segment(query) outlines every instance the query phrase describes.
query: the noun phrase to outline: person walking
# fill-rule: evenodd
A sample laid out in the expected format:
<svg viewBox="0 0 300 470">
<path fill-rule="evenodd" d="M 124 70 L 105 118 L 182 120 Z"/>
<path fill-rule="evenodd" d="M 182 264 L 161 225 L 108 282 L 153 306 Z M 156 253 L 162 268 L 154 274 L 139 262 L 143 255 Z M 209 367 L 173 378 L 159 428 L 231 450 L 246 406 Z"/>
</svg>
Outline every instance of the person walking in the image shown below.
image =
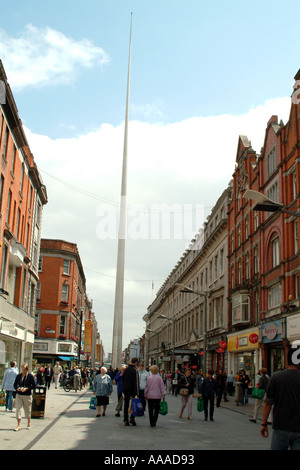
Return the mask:
<svg viewBox="0 0 300 470">
<path fill-rule="evenodd" d="M 144 369 L 144 364 L 140 363 L 138 367 L 139 381 L 139 397 L 142 403 L 145 412 L 146 406 L 146 401 L 144 397 L 144 392 L 148 378 L 149 378 L 149 372 Z"/>
<path fill-rule="evenodd" d="M 96 375 L 93 386 L 93 393 L 96 397 L 97 401 L 97 413 L 96 417 L 101 417 L 101 406 L 103 406 L 103 411 L 102 416 L 105 416 L 107 406 L 109 403 L 109 397 L 113 390 L 112 382 L 111 377 L 107 374 L 107 370 L 105 367 L 101 367 L 101 374 Z"/>
<path fill-rule="evenodd" d="M 218 375 L 216 379 L 217 387 L 217 397 L 216 404 L 217 408 L 219 408 L 221 404 L 221 401 L 222 397 L 226 384 L 226 378 L 223 373 L 223 369 L 220 369 Z"/>
<path fill-rule="evenodd" d="M 6 395 L 5 407 L 6 411 L 13 411 L 13 394 L 15 390 L 14 388 L 14 384 L 17 374 L 18 376 L 18 371 L 16 367 L 16 363 L 15 361 L 11 361 L 10 366 L 10 368 L 6 370 L 4 375 L 1 389 L 5 391 Z"/>
<path fill-rule="evenodd" d="M 181 396 L 181 410 L 178 418 L 182 418 L 183 412 L 186 406 L 188 406 L 188 419 L 192 421 L 192 402 L 194 390 L 195 383 L 195 379 L 194 378 L 191 374 L 191 369 L 187 368 L 185 372 L 185 374 L 180 381 L 179 386 L 179 392 Z"/>
<path fill-rule="evenodd" d="M 63 371 L 61 366 L 60 365 L 57 361 L 53 369 L 53 373 L 55 385 L 55 389 L 59 388 L 58 387 L 60 377 Z"/>
<path fill-rule="evenodd" d="M 178 393 L 179 383 L 181 379 L 181 375 L 179 369 L 177 368 L 176 367 L 175 372 L 174 371 L 171 375 L 172 389 L 172 395 L 178 396 L 177 395 Z"/>
<path fill-rule="evenodd" d="M 41 365 L 39 364 L 37 365 L 36 378 L 36 384 L 39 385 L 43 385 L 44 369 L 45 368 Z"/>
<path fill-rule="evenodd" d="M 121 399 L 123 400 L 123 374 L 124 372 L 127 367 L 126 365 L 122 365 L 121 370 L 116 373 L 115 379 L 114 379 L 117 385 L 117 389 L 118 401 L 119 404 Z M 116 417 L 120 417 L 120 412 L 122 408 L 122 406 L 120 405 L 121 406 L 120 408 L 115 415 Z"/>
<path fill-rule="evenodd" d="M 244 405 L 248 405 L 248 388 L 250 381 L 249 377 L 245 372 L 245 370 L 241 370 L 241 373 L 239 379 L 242 385 L 242 397 L 241 404 Z"/>
<path fill-rule="evenodd" d="M 273 432 L 271 446 L 271 450 L 300 450 L 300 349 L 299 345 L 295 346 L 293 344 L 288 353 L 288 369 L 276 372 L 271 376 L 264 401 L 263 418 L 260 433 L 264 438 L 268 438 L 268 418 L 273 405 L 273 420 L 272 424 Z"/>
<path fill-rule="evenodd" d="M 34 377 L 29 371 L 29 364 L 22 364 L 22 372 L 16 376 L 14 384 L 14 388 L 16 392 L 16 408 L 17 428 L 13 429 L 16 431 L 20 431 L 21 427 L 21 414 L 22 408 L 24 408 L 25 418 L 28 420 L 27 429 L 30 429 L 31 425 L 30 410 L 31 412 L 32 397 L 31 392 L 36 386 Z"/>
<path fill-rule="evenodd" d="M 155 428 L 159 413 L 161 398 L 165 399 L 166 392 L 162 378 L 159 374 L 158 366 L 154 365 L 150 367 L 151 374 L 148 378 L 145 386 L 144 395 L 148 403 L 148 407 L 150 426 Z"/>
<path fill-rule="evenodd" d="M 227 388 L 229 396 L 233 396 L 234 392 L 234 387 L 235 377 L 233 373 L 233 371 L 231 371 L 229 375 L 228 373 L 227 380 Z"/>
<path fill-rule="evenodd" d="M 205 421 L 207 421 L 208 417 L 208 404 L 209 402 L 210 410 L 209 408 L 210 421 L 214 421 L 213 414 L 214 416 L 214 402 L 215 396 L 217 392 L 217 383 L 213 376 L 214 371 L 210 369 L 209 371 L 208 369 L 208 377 L 206 377 L 202 383 L 200 394 L 202 395 L 204 404 L 204 411 Z"/>
<path fill-rule="evenodd" d="M 265 390 L 266 392 L 268 385 L 269 381 L 269 377 L 267 375 L 267 369 L 263 368 L 260 371 L 260 377 L 258 383 L 258 389 L 261 390 Z M 256 398 L 253 418 L 248 421 L 256 423 L 258 412 L 262 405 L 263 405 L 263 401 L 264 397 L 260 398 Z"/>
<path fill-rule="evenodd" d="M 46 386 L 48 390 L 50 389 L 50 385 L 53 375 L 53 370 L 50 366 L 50 364 L 47 364 L 47 368 L 46 366 L 44 373 L 45 386 Z"/>
<path fill-rule="evenodd" d="M 137 370 L 138 358 L 133 357 L 129 366 L 125 370 L 123 374 L 123 384 L 124 406 L 124 425 L 129 427 L 129 423 L 135 427 L 136 423 L 134 418 L 132 414 L 129 422 L 129 409 L 130 399 L 134 398 L 138 396 L 138 392 L 139 386 L 138 381 L 139 379 Z"/>
</svg>

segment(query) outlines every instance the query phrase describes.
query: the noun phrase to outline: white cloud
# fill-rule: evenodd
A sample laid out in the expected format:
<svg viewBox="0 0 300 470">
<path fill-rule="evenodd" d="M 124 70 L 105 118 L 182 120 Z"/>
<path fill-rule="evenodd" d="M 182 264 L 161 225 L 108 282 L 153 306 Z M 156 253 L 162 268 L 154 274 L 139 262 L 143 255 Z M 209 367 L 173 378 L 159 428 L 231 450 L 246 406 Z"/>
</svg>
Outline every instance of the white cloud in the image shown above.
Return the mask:
<svg viewBox="0 0 300 470">
<path fill-rule="evenodd" d="M 96 65 L 101 65 L 106 64 L 109 60 L 107 53 L 101 48 L 94 45 L 89 39 L 84 39 L 77 41 L 70 37 L 65 36 L 63 33 L 48 27 L 43 28 L 28 24 L 23 32 L 17 37 L 12 37 L 0 28 L 0 56 L 4 63 L 10 84 L 15 90 L 22 89 L 29 86 L 37 86 L 54 85 L 72 82 L 77 75 L 79 67 L 90 68 Z"/>
<path fill-rule="evenodd" d="M 53 140 L 46 136 L 36 135 L 26 128 L 26 133 L 38 167 L 48 173 L 41 173 L 47 187 L 49 202 L 44 211 L 43 237 L 62 238 L 77 243 L 87 278 L 87 290 L 94 303 L 94 307 L 106 353 L 111 350 L 117 246 L 116 240 L 98 240 L 96 230 L 98 222 L 97 211 L 103 199 L 119 202 L 123 148 L 124 125 L 115 127 L 104 123 L 100 128 L 76 138 Z M 286 123 L 289 116 L 290 98 L 280 98 L 266 101 L 263 105 L 251 108 L 247 113 L 237 116 L 231 115 L 196 117 L 168 125 L 131 121 L 129 127 L 128 174 L 128 205 L 139 203 L 148 207 L 153 203 L 205 204 L 207 214 L 230 180 L 234 169 L 239 134 L 247 135 L 258 154 L 262 146 L 268 121 L 274 113 Z M 157 291 L 184 251 L 188 240 L 127 240 L 126 245 L 126 258 L 123 347 L 127 345 L 130 340 L 143 333 L 143 316 L 154 295 L 151 281 L 155 280 L 155 291 Z M 73 186 L 69 188 L 47 174 L 51 174 Z M 83 190 L 83 193 L 75 190 L 74 186 Z"/>
</svg>

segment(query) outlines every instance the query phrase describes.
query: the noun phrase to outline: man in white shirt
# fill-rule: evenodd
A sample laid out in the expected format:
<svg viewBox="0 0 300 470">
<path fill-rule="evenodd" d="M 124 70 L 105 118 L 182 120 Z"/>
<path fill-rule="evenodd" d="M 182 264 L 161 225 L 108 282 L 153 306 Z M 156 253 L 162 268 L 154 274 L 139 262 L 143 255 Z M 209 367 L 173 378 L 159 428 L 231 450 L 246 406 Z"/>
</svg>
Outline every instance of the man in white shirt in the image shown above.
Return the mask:
<svg viewBox="0 0 300 470">
<path fill-rule="evenodd" d="M 140 363 L 138 368 L 139 380 L 139 397 L 142 403 L 145 412 L 146 406 L 146 401 L 144 397 L 144 392 L 146 385 L 147 380 L 150 374 L 144 369 L 144 365 L 141 363 Z"/>
<path fill-rule="evenodd" d="M 5 372 L 1 389 L 6 391 L 6 396 L 6 404 L 5 402 L 6 411 L 13 411 L 13 392 L 15 391 L 14 387 L 14 383 L 17 375 L 18 375 L 18 370 L 16 366 L 16 362 L 15 361 L 11 361 L 10 365 L 11 367 L 5 371 Z"/>
</svg>

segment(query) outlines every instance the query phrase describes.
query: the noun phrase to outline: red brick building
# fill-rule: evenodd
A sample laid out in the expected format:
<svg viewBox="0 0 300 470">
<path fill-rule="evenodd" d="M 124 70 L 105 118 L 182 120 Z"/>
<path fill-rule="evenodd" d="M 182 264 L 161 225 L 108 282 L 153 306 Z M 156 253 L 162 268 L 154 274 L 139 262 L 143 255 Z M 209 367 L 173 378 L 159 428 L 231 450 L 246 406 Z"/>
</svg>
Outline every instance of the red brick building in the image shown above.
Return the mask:
<svg viewBox="0 0 300 470">
<path fill-rule="evenodd" d="M 96 348 L 95 333 L 97 332 L 96 323 L 92 311 L 92 304 L 87 297 L 86 290 L 86 280 L 78 249 L 76 244 L 60 240 L 42 239 L 39 262 L 39 278 L 37 302 L 36 327 L 36 338 L 34 348 L 34 357 L 39 362 L 45 363 L 64 362 L 70 366 L 72 362 L 77 362 L 79 355 L 79 346 L 81 349 L 81 360 L 89 360 Z M 91 328 L 85 328 L 86 322 L 91 322 Z M 85 352 L 81 346 L 85 338 Z M 89 331 L 90 338 L 85 337 L 85 332 Z"/>
<path fill-rule="evenodd" d="M 28 143 L 13 95 L 8 83 L 3 65 L 0 60 L 0 79 L 5 89 L 5 98 L 0 105 L 0 381 L 4 370 L 8 367 L 11 360 L 16 360 L 19 367 L 22 362 L 31 363 L 34 338 L 34 321 L 38 275 L 38 265 L 42 218 L 43 207 L 47 202 L 47 193 Z"/>
<path fill-rule="evenodd" d="M 300 262 L 298 228 L 299 200 L 300 166 L 299 149 L 300 145 L 299 104 L 292 101 L 290 116 L 286 125 L 275 116 L 271 116 L 266 129 L 264 143 L 259 155 L 255 153 L 246 137 L 240 137 L 238 147 L 235 171 L 233 175 L 232 201 L 229 205 L 228 228 L 228 264 L 229 268 L 228 283 L 228 310 L 229 314 L 228 335 L 229 368 L 237 371 L 244 367 L 253 379 L 260 366 L 265 366 L 271 373 L 286 367 L 286 352 L 290 342 L 300 337 L 299 292 L 299 270 Z M 289 213 L 281 211 L 273 212 L 254 211 L 255 202 L 243 197 L 247 189 L 255 190 L 282 204 Z M 299 71 L 294 80 L 300 78 Z"/>
</svg>

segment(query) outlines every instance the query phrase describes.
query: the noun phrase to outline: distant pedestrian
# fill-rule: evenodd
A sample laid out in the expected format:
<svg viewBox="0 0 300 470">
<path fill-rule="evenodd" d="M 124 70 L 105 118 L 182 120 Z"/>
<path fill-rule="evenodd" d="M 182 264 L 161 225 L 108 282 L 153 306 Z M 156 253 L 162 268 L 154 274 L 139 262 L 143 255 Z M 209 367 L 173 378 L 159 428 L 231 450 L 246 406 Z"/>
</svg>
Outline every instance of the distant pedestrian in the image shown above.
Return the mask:
<svg viewBox="0 0 300 470">
<path fill-rule="evenodd" d="M 266 392 L 269 382 L 269 378 L 267 375 L 267 369 L 263 368 L 260 371 L 258 385 L 257 389 L 261 390 L 265 390 Z M 254 412 L 253 418 L 249 421 L 256 423 L 258 412 L 261 406 L 263 406 L 263 402 L 264 396 L 261 398 L 256 398 Z"/>
<path fill-rule="evenodd" d="M 226 384 L 226 378 L 224 374 L 222 369 L 220 369 L 218 375 L 216 379 L 217 385 L 217 400 L 216 404 L 217 408 L 219 408 L 221 403 L 222 396 L 224 392 Z"/>
<path fill-rule="evenodd" d="M 181 379 L 181 375 L 179 369 L 177 368 L 174 370 L 176 371 L 171 374 L 172 390 L 172 395 L 173 395 L 177 396 L 179 387 L 179 383 Z"/>
<path fill-rule="evenodd" d="M 136 426 L 135 418 L 132 414 L 129 421 L 129 408 L 130 400 L 138 396 L 138 390 L 139 386 L 138 381 L 139 381 L 138 374 L 137 370 L 138 358 L 134 357 L 131 360 L 131 364 L 126 368 L 123 374 L 123 383 L 124 405 L 124 425 L 127 426 L 131 425 Z"/>
<path fill-rule="evenodd" d="M 204 411 L 205 421 L 207 421 L 208 417 L 208 402 L 209 404 L 209 410 L 210 420 L 214 422 L 214 404 L 215 396 L 217 392 L 217 383 L 215 379 L 213 377 L 213 370 L 208 370 L 208 377 L 205 378 L 202 384 L 201 390 L 201 394 L 203 398 L 204 406 Z"/>
<path fill-rule="evenodd" d="M 148 379 L 150 374 L 144 368 L 144 364 L 140 363 L 138 367 L 139 381 L 139 397 L 142 403 L 145 412 L 146 406 L 146 401 L 144 397 L 144 392 L 146 385 Z"/>
<path fill-rule="evenodd" d="M 117 392 L 118 400 L 118 404 L 119 404 L 121 399 L 123 403 L 123 374 L 125 370 L 127 367 L 126 365 L 122 365 L 121 370 L 116 373 L 115 379 L 114 379 L 117 385 Z M 115 415 L 116 417 L 120 417 L 120 412 L 122 408 L 123 405 L 122 404 Z"/>
<path fill-rule="evenodd" d="M 44 367 L 42 365 L 38 364 L 37 366 L 36 377 L 36 384 L 39 385 L 43 385 L 43 384 L 44 378 L 43 380 L 44 374 Z"/>
<path fill-rule="evenodd" d="M 249 376 L 245 373 L 245 370 L 241 370 L 241 375 L 240 373 L 239 381 L 241 382 L 242 392 L 242 397 L 241 404 L 244 405 L 248 405 L 248 389 L 250 382 Z"/>
<path fill-rule="evenodd" d="M 22 364 L 22 372 L 16 376 L 14 384 L 14 388 L 16 392 L 16 408 L 17 428 L 13 429 L 16 431 L 20 431 L 21 427 L 21 414 L 22 408 L 24 408 L 25 418 L 28 420 L 27 429 L 30 429 L 31 425 L 31 416 L 30 412 L 31 410 L 32 398 L 31 393 L 35 386 L 35 380 L 33 375 L 29 371 L 29 364 Z"/>
<path fill-rule="evenodd" d="M 52 380 L 53 374 L 53 370 L 48 363 L 45 369 L 44 374 L 45 385 L 49 391 L 50 388 L 50 384 Z"/>
<path fill-rule="evenodd" d="M 60 377 L 63 371 L 61 366 L 60 365 L 57 361 L 53 369 L 53 373 L 55 385 L 55 389 L 59 388 L 58 387 Z"/>
<path fill-rule="evenodd" d="M 157 366 L 153 365 L 150 369 L 151 374 L 146 383 L 145 388 L 144 395 L 147 400 L 148 404 L 149 419 L 151 428 L 156 426 L 159 413 L 161 399 L 165 397 L 166 392 L 162 378 L 159 374 L 159 370 Z"/>
<path fill-rule="evenodd" d="M 181 395 L 181 410 L 178 418 L 182 418 L 183 413 L 186 406 L 188 406 L 188 419 L 192 421 L 192 402 L 195 384 L 195 380 L 193 376 L 191 374 L 191 369 L 187 368 L 185 372 L 185 374 L 181 379 L 179 385 L 179 392 Z"/>
<path fill-rule="evenodd" d="M 17 375 L 18 375 L 18 371 L 16 367 L 16 363 L 15 361 L 11 361 L 10 366 L 10 368 L 6 370 L 4 376 L 1 389 L 5 391 L 6 393 L 6 400 L 5 405 L 6 411 L 13 411 L 13 394 L 15 390 L 14 385 L 15 380 Z"/>
<path fill-rule="evenodd" d="M 205 378 L 204 373 L 202 369 L 200 369 L 197 376 L 196 377 L 196 389 L 199 395 L 201 392 L 201 390 L 202 384 Z"/>
<path fill-rule="evenodd" d="M 227 380 L 227 388 L 229 396 L 233 396 L 234 392 L 234 389 L 235 377 L 232 370 L 229 375 L 228 373 Z"/>
<path fill-rule="evenodd" d="M 268 438 L 268 428 L 267 426 L 268 418 L 273 405 L 273 433 L 272 437 L 271 450 L 300 450 L 300 366 L 299 362 L 300 358 L 300 347 L 291 347 L 288 353 L 288 369 L 274 373 L 270 379 L 265 398 L 262 423 L 260 433 L 263 437 Z"/>
<path fill-rule="evenodd" d="M 113 390 L 112 382 L 111 377 L 107 374 L 107 370 L 105 367 L 101 367 L 101 373 L 95 376 L 95 380 L 93 386 L 93 392 L 96 396 L 97 402 L 97 417 L 101 417 L 101 406 L 103 406 L 103 411 L 102 416 L 105 416 L 107 406 L 109 403 L 109 397 Z"/>
</svg>

